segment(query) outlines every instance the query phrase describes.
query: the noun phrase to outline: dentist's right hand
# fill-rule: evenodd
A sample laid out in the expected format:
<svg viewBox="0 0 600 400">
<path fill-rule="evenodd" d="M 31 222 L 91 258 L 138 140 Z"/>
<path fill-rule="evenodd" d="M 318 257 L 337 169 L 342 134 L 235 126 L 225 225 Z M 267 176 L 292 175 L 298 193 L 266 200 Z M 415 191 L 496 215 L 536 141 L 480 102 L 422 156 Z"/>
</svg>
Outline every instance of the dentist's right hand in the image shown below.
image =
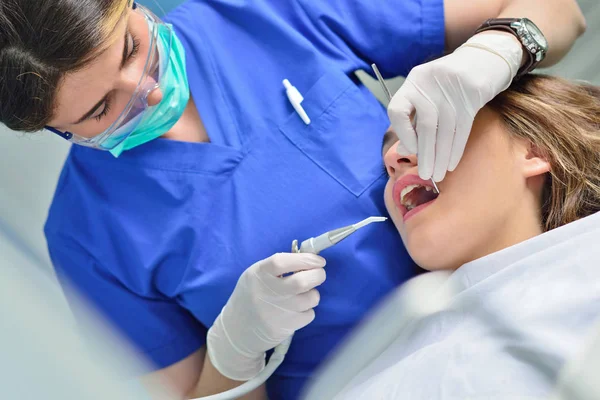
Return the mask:
<svg viewBox="0 0 600 400">
<path fill-rule="evenodd" d="M 320 298 L 319 292 L 315 288 L 323 283 L 326 278 L 324 267 L 326 263 L 322 257 L 305 253 L 280 253 L 256 263 L 250 267 L 241 275 L 231 296 L 208 332 L 207 339 L 207 352 L 214 367 L 224 376 L 232 380 L 246 381 L 254 377 L 265 367 L 265 352 L 275 347 L 289 337 L 297 330 L 309 324 L 316 317 L 313 308 L 318 305 Z M 285 277 L 281 276 L 291 272 L 295 274 Z"/>
</svg>

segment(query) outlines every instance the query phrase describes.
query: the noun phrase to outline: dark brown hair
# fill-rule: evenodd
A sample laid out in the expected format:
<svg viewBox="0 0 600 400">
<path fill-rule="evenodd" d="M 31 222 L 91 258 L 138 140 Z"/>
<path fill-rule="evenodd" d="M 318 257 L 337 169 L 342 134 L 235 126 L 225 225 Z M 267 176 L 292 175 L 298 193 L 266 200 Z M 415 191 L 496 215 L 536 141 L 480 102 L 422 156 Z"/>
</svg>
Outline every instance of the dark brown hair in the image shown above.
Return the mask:
<svg viewBox="0 0 600 400">
<path fill-rule="evenodd" d="M 42 129 L 53 116 L 56 92 L 65 74 L 79 70 L 86 65 L 111 44 L 111 35 L 127 8 L 129 0 L 0 0 L 0 121 L 11 129 L 21 131 L 37 131 Z"/>
<path fill-rule="evenodd" d="M 550 230 L 600 211 L 600 88 L 586 83 L 572 82 L 564 79 L 542 75 L 527 75 L 512 84 L 510 88 L 496 97 L 487 105 L 494 111 L 499 114 L 510 135 L 530 141 L 551 166 L 543 192 L 541 210 L 545 230 Z"/>
</svg>

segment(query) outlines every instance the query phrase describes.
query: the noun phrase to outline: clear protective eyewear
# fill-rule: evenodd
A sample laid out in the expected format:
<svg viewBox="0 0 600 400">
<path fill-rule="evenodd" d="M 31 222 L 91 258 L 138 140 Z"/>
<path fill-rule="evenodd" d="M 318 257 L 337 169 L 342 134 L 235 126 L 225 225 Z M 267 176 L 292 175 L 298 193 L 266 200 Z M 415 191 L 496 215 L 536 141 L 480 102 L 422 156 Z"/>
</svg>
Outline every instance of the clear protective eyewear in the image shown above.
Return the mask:
<svg viewBox="0 0 600 400">
<path fill-rule="evenodd" d="M 146 112 L 149 108 L 147 99 L 151 92 L 161 87 L 161 77 L 167 70 L 173 37 L 172 27 L 166 24 L 150 10 L 134 2 L 131 10 L 143 16 L 148 25 L 149 40 L 148 53 L 141 77 L 131 98 L 117 119 L 103 132 L 91 138 L 82 137 L 70 132 L 63 132 L 57 129 L 47 126 L 45 128 L 67 140 L 79 145 L 105 150 L 112 150 L 125 140 L 135 129 L 149 112 Z M 169 31 L 169 39 L 164 43 L 157 38 L 160 24 Z"/>
</svg>

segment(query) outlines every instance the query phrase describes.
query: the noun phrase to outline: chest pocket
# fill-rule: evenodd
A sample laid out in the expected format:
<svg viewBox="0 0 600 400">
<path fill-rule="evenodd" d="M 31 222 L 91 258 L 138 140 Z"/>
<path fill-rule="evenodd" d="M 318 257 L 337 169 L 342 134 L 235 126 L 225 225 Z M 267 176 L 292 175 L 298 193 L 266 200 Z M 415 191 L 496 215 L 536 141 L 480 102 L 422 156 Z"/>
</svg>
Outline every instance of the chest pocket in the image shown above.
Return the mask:
<svg viewBox="0 0 600 400">
<path fill-rule="evenodd" d="M 381 151 L 382 138 L 389 123 L 385 111 L 374 97 L 362 92 L 348 76 L 339 70 L 324 74 L 308 91 L 303 91 L 304 100 L 301 104 L 311 119 L 310 125 L 305 125 L 296 113 L 289 116 L 279 130 L 303 153 L 347 190 L 358 197 L 383 174 Z"/>
</svg>

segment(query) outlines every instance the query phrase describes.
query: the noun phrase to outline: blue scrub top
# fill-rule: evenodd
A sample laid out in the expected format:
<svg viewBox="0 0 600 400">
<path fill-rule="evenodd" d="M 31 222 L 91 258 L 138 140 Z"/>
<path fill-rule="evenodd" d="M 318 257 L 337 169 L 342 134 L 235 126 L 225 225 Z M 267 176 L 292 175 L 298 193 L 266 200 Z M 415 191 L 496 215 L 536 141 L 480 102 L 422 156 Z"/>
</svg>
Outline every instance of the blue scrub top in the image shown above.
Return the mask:
<svg viewBox="0 0 600 400">
<path fill-rule="evenodd" d="M 207 331 L 232 292 L 240 274 L 252 264 L 275 253 L 290 251 L 292 239 L 302 240 L 371 216 L 386 215 L 382 194 L 386 179 L 381 158 L 381 139 L 389 123 L 385 110 L 352 73 L 358 69 L 370 70 L 369 64 L 375 61 L 386 76 L 405 74 L 415 65 L 442 53 L 444 42 L 443 0 L 363 1 L 339 0 L 234 0 L 190 0 L 168 16 L 185 48 L 191 92 L 212 143 L 190 143 L 158 139 L 124 153 L 117 159 L 108 153 L 74 145 L 63 169 L 45 229 L 51 257 L 62 283 L 69 282 L 89 299 L 113 325 L 159 368 L 165 368 L 204 346 Z M 321 254 L 327 259 L 327 281 L 320 287 L 321 299 L 314 322 L 297 333 L 285 361 L 268 383 L 270 399 L 295 399 L 317 365 L 383 296 L 414 273 L 414 268 L 392 223 L 372 225 Z M 303 106 L 313 122 L 306 126 L 290 105 L 281 81 L 287 77 L 304 96 Z"/>
</svg>

